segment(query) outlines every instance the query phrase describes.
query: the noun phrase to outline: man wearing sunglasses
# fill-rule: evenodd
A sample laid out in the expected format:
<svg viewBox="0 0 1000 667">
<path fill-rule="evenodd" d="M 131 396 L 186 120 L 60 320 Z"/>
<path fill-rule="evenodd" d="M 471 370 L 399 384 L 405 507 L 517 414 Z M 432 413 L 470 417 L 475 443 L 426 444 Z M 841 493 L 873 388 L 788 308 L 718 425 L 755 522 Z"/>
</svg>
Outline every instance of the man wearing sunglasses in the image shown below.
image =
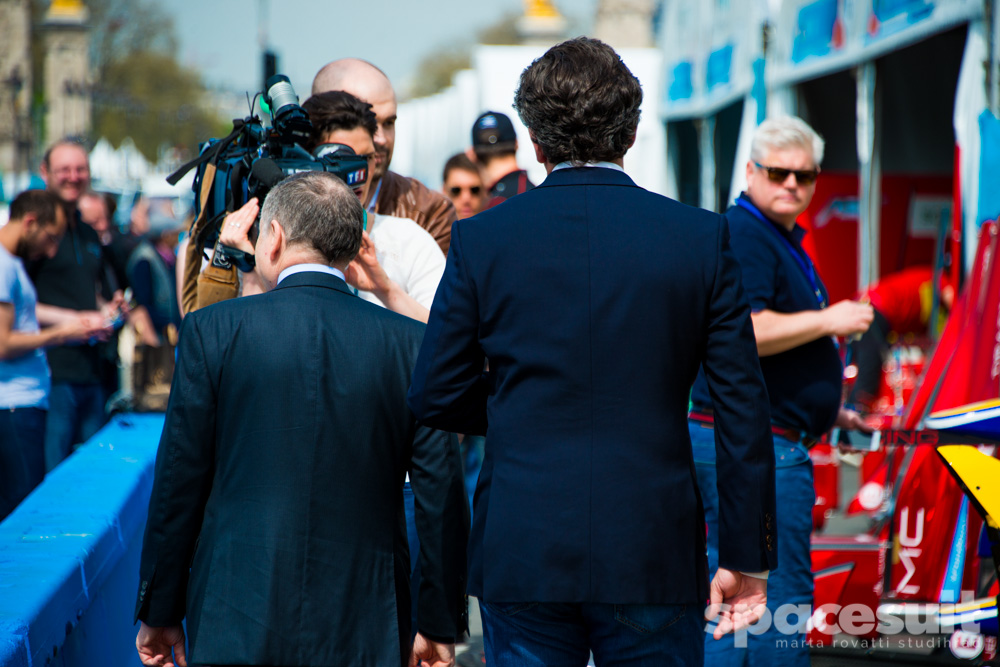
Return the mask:
<svg viewBox="0 0 1000 667">
<path fill-rule="evenodd" d="M 747 169 L 747 188 L 725 214 L 730 229 L 732 248 L 740 264 L 763 373 L 769 397 L 776 466 L 778 558 L 781 567 L 771 573 L 768 584 L 768 607 L 772 613 L 784 604 L 797 605 L 802 612 L 779 623 L 780 613 L 765 633 L 750 635 L 742 648 L 737 648 L 732 638 L 706 642 L 705 665 L 733 664 L 810 665 L 804 629 L 810 614 L 813 590 L 809 547 L 814 490 L 808 448 L 831 427 L 866 429 L 858 414 L 841 407 L 842 368 L 836 338 L 866 332 L 874 316 L 870 305 L 845 300 L 829 306 L 827 290 L 801 243 L 805 230 L 796 224 L 797 217 L 811 204 L 825 142 L 802 119 L 779 117 L 762 122 L 753 139 Z M 709 565 L 713 573 L 719 562 L 719 488 L 728 483 L 725 475 L 717 475 L 714 424 L 719 405 L 713 402 L 703 370 L 694 383 L 689 427 L 709 533 Z"/>
<path fill-rule="evenodd" d="M 449 158 L 445 165 L 442 178 L 443 184 L 442 191 L 452 202 L 455 207 L 458 219 L 464 219 L 477 214 L 482 210 L 485 200 L 485 194 L 482 177 L 477 166 L 463 153 L 459 153 Z"/>
</svg>

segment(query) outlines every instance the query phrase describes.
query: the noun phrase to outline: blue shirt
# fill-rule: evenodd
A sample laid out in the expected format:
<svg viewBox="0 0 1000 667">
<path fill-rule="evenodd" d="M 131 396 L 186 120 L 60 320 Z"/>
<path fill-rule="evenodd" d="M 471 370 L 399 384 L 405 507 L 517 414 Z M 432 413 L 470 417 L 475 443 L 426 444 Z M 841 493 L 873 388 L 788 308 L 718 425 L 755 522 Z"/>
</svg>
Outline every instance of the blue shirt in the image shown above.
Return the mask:
<svg viewBox="0 0 1000 667">
<path fill-rule="evenodd" d="M 724 215 L 729 223 L 732 249 L 742 268 L 744 288 L 752 311 L 770 310 L 780 313 L 793 313 L 824 308 L 829 302 L 826 289 L 801 245 L 805 231 L 796 224 L 792 231 L 765 218 L 742 194 L 742 202 L 729 208 Z M 778 354 L 762 357 L 760 363 L 768 392 L 773 423 L 800 430 L 812 435 L 822 434 L 832 427 L 840 407 L 843 369 L 836 343 L 831 337 L 824 337 Z M 700 371 L 693 387 L 692 402 L 696 409 L 712 408 L 712 404 L 704 374 Z"/>
<path fill-rule="evenodd" d="M 15 358 L 0 360 L 0 409 L 16 407 L 35 407 L 47 409 L 50 386 L 50 374 L 44 351 L 39 347 Z M 4 247 L 0 245 L 0 303 L 12 304 L 14 311 L 12 331 L 27 333 L 36 333 L 40 330 L 36 317 L 36 292 L 21 260 L 8 252 Z"/>
</svg>

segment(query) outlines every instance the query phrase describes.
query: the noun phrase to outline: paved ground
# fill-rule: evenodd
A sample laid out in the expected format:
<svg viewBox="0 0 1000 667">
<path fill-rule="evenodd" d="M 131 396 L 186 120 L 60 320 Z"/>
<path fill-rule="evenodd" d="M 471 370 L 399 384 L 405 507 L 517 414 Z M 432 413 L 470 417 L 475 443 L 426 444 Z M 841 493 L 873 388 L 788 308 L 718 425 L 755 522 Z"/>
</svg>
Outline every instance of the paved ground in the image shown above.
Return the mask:
<svg viewBox="0 0 1000 667">
<path fill-rule="evenodd" d="M 468 643 L 457 647 L 456 654 L 459 667 L 482 667 L 483 663 L 482 654 L 482 627 L 478 602 L 470 596 L 469 601 L 469 619 L 470 639 Z"/>
</svg>

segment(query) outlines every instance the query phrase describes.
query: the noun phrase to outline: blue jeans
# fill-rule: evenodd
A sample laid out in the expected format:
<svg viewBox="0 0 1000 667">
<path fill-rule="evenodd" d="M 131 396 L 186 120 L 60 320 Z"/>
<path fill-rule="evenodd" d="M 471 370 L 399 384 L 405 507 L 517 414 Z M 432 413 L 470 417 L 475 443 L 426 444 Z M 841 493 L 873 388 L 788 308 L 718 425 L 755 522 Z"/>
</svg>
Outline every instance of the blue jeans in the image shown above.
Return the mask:
<svg viewBox="0 0 1000 667">
<path fill-rule="evenodd" d="M 419 564 L 419 556 L 420 542 L 415 523 L 415 502 L 410 482 L 406 481 L 404 485 L 403 493 L 407 543 L 409 548 L 410 562 L 411 622 L 411 639 L 415 636 L 418 628 L 417 623 L 418 599 L 421 580 L 421 574 Z"/>
<path fill-rule="evenodd" d="M 46 421 L 46 411 L 40 408 L 24 407 L 0 409 L 0 520 L 7 516 L 45 477 L 44 445 Z"/>
<path fill-rule="evenodd" d="M 717 641 L 705 634 L 705 666 L 797 666 L 806 667 L 810 664 L 805 629 L 811 610 L 813 595 L 813 584 L 810 551 L 810 538 L 812 527 L 812 510 L 815 498 L 811 461 L 805 447 L 774 435 L 776 470 L 776 511 L 778 546 L 778 567 L 770 573 L 767 587 L 769 618 L 765 618 L 759 628 L 768 628 L 758 634 L 747 632 L 727 635 Z M 708 530 L 708 556 L 710 577 L 718 570 L 718 536 L 719 502 L 715 461 L 714 429 L 689 420 L 689 432 L 691 437 L 699 487 L 703 502 Z M 784 609 L 775 620 L 774 613 L 778 607 L 789 604 L 798 606 L 806 613 L 786 615 Z"/>
<path fill-rule="evenodd" d="M 598 667 L 655 667 L 701 665 L 703 649 L 702 638 L 704 605 L 572 603 L 491 603 L 479 600 L 484 633 L 486 662 L 489 667 L 585 667 L 592 651 Z"/>
<path fill-rule="evenodd" d="M 485 438 L 481 436 L 475 436 L 465 435 L 462 444 L 462 453 L 465 487 L 469 498 L 470 512 L 473 505 L 474 496 L 480 471 L 483 463 L 485 450 Z"/>
<path fill-rule="evenodd" d="M 100 383 L 80 384 L 61 382 L 53 382 L 51 388 L 45 438 L 45 460 L 46 472 L 51 471 L 66 458 L 81 444 L 93 436 L 106 422 L 105 405 L 106 399 L 104 389 Z"/>
</svg>

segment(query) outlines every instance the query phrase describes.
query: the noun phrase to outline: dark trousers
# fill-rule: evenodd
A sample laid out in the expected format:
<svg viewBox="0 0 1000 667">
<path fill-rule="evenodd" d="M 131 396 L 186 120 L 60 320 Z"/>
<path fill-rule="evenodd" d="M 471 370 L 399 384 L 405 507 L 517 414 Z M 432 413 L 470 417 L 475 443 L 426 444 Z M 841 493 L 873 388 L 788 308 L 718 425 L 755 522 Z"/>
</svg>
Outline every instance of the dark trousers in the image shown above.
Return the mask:
<svg viewBox="0 0 1000 667">
<path fill-rule="evenodd" d="M 46 411 L 35 407 L 0 409 L 0 520 L 7 516 L 45 477 L 44 445 L 46 426 Z"/>
</svg>

